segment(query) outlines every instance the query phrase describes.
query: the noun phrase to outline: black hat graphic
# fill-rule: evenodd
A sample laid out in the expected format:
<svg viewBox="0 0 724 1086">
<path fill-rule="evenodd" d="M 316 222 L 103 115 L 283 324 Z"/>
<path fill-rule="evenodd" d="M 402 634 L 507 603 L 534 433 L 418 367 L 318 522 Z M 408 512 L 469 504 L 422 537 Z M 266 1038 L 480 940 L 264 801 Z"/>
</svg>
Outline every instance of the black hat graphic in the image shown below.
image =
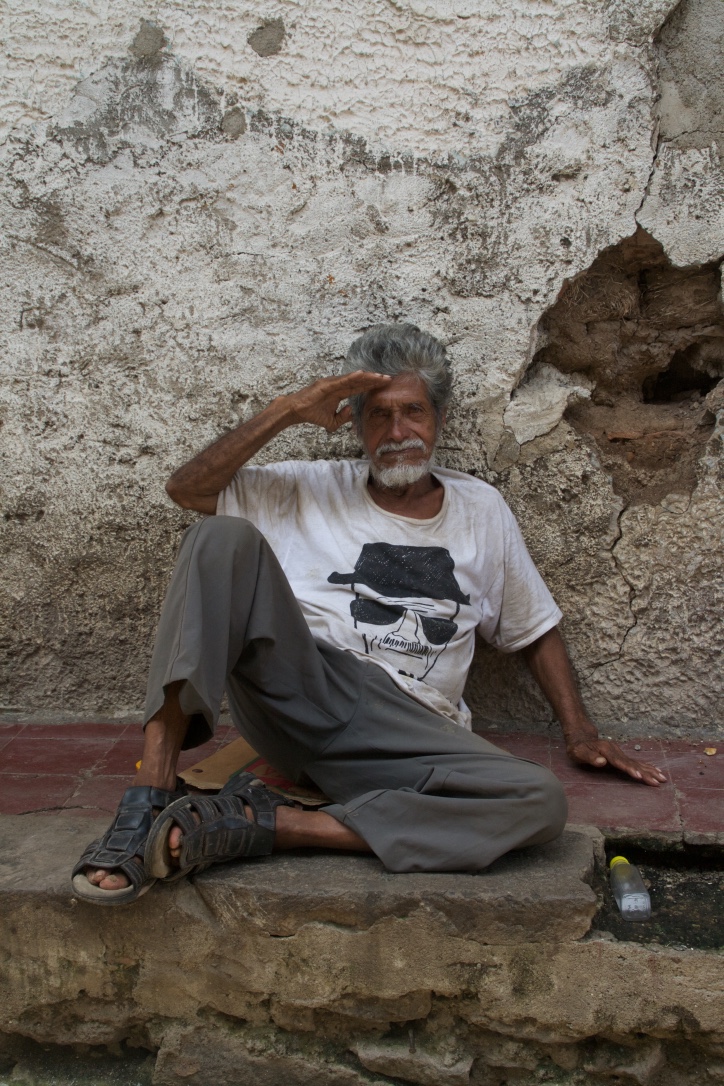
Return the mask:
<svg viewBox="0 0 724 1086">
<path fill-rule="evenodd" d="M 460 604 L 469 604 L 471 597 L 462 593 L 454 574 L 454 562 L 448 550 L 441 547 L 422 547 L 398 546 L 385 543 L 364 544 L 353 571 L 345 574 L 334 572 L 328 576 L 328 582 L 335 584 L 350 584 L 363 583 L 382 596 L 402 598 L 423 598 L 452 600 Z"/>
</svg>

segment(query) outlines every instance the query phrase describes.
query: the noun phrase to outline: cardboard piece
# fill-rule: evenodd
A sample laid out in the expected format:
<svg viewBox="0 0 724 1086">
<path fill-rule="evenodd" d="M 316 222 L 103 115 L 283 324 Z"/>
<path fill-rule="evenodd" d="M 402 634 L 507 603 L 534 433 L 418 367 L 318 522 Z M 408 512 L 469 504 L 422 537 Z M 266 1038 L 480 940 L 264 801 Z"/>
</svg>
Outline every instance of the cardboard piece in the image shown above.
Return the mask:
<svg viewBox="0 0 724 1086">
<path fill-rule="evenodd" d="M 244 769 L 259 777 L 270 789 L 307 807 L 319 807 L 332 802 L 312 785 L 306 786 L 291 781 L 284 777 L 251 747 L 242 737 L 226 745 L 212 755 L 178 774 L 189 786 L 205 791 L 219 791 L 233 774 Z"/>
</svg>

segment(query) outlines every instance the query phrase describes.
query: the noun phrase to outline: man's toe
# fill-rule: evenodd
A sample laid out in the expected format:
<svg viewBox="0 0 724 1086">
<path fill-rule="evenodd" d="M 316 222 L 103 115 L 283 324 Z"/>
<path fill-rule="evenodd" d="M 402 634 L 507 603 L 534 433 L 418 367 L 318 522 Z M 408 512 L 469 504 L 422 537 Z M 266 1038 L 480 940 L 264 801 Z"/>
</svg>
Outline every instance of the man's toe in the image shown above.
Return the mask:
<svg viewBox="0 0 724 1086">
<path fill-rule="evenodd" d="M 183 833 L 180 827 L 174 824 L 169 833 L 168 842 L 168 846 L 170 854 L 177 861 L 180 855 L 183 838 Z"/>
<path fill-rule="evenodd" d="M 108 890 L 117 890 L 122 889 L 130 885 L 129 879 L 122 872 L 104 873 L 105 877 L 100 880 L 97 884 L 101 889 Z"/>
<path fill-rule="evenodd" d="M 94 885 L 99 885 L 106 878 L 109 873 L 107 870 L 103 869 L 87 868 L 85 874 L 88 881 Z"/>
</svg>

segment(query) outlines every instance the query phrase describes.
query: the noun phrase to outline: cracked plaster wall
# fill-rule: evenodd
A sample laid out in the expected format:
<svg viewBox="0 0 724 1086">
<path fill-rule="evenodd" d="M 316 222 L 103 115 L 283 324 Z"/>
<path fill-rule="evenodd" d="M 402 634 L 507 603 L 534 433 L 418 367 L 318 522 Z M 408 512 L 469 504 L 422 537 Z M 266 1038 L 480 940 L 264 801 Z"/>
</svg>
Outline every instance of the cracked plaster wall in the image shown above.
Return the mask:
<svg viewBox="0 0 724 1086">
<path fill-rule="evenodd" d="M 717 105 L 690 91 L 691 70 L 715 83 L 717 38 L 702 32 L 721 12 L 719 1 L 516 0 L 503 11 L 490 0 L 227 4 L 219 2 L 50 4 L 26 0 L 6 16 L 7 65 L 0 93 L 7 124 L 3 151 L 1 333 L 3 497 L 3 711 L 132 715 L 140 705 L 152 631 L 184 517 L 166 499 L 162 484 L 173 467 L 219 432 L 299 383 L 338 368 L 351 338 L 373 321 L 411 319 L 447 342 L 457 373 L 457 400 L 439 459 L 499 484 L 518 515 L 532 551 L 566 614 L 565 628 L 591 709 L 606 732 L 710 733 L 716 722 L 716 567 L 718 431 L 698 463 L 695 489 L 628 508 L 596 448 L 563 415 L 596 392 L 592 378 L 532 361 L 544 344 L 543 319 L 566 285 L 642 225 L 676 265 L 718 262 L 724 252 Z M 469 699 L 481 724 L 546 728 L 550 716 L 517 662 L 482 648 L 475 661 Z M 285 433 L 263 452 L 262 459 L 355 454 L 354 440 L 301 429 Z"/>
</svg>

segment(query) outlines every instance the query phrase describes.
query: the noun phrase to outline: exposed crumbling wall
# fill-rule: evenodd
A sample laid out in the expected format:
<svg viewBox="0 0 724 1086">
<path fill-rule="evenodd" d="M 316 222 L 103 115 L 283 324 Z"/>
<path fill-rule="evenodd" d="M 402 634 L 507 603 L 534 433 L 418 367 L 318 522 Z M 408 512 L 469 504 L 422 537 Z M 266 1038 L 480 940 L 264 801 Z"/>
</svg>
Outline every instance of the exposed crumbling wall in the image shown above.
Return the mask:
<svg viewBox="0 0 724 1086">
<path fill-rule="evenodd" d="M 724 15 L 720 0 L 515 1 L 503 11 L 493 0 L 278 4 L 234 10 L 206 0 L 185 11 L 173 4 L 49 5 L 30 0 L 13 17 L 2 100 L 8 119 L 3 170 L 2 403 L 3 507 L 2 638 L 8 664 L 3 709 L 65 715 L 131 713 L 143 702 L 143 677 L 158 606 L 184 517 L 163 494 L 164 478 L 187 455 L 279 393 L 339 366 L 351 338 L 372 322 L 409 318 L 448 342 L 457 372 L 457 401 L 439 458 L 498 484 L 518 514 L 530 546 L 566 614 L 565 628 L 590 707 L 606 732 L 710 733 L 716 722 L 721 568 L 717 558 L 723 315 L 718 266 L 724 251 L 720 62 Z M 480 649 L 470 684 L 470 701 L 481 723 L 546 727 L 550 715 L 516 661 Z M 354 439 L 299 428 L 277 439 L 262 458 L 355 454 Z"/>
</svg>

